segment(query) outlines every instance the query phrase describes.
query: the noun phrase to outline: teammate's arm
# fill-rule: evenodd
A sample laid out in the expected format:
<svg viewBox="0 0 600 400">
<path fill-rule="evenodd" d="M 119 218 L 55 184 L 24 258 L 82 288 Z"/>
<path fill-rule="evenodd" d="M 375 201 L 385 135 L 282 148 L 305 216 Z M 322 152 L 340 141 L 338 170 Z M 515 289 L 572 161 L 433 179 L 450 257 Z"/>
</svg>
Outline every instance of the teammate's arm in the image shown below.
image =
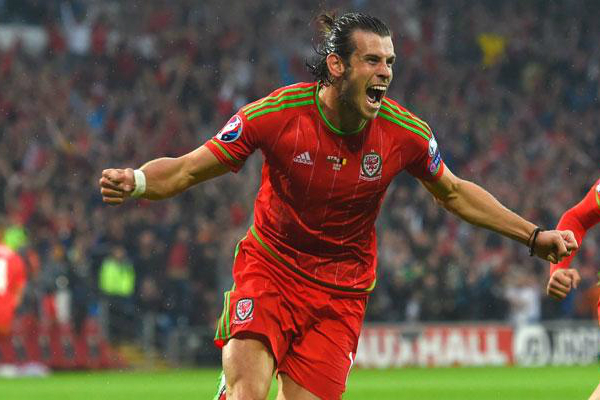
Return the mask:
<svg viewBox="0 0 600 400">
<path fill-rule="evenodd" d="M 528 246 L 536 226 L 505 207 L 488 192 L 481 187 L 471 182 L 456 177 L 446 166 L 442 176 L 436 181 L 420 180 L 426 189 L 448 210 L 470 223 L 499 233 L 524 244 Z M 571 231 L 559 231 L 553 230 L 540 232 L 535 240 L 534 253 L 539 257 L 548 261 L 556 262 L 569 255 L 578 246 Z"/>
<path fill-rule="evenodd" d="M 554 264 L 550 263 L 550 277 L 547 284 L 546 292 L 549 296 L 559 300 L 563 299 L 569 294 L 572 289 L 577 287 L 581 279 L 579 272 L 575 269 L 569 267 L 576 253 L 574 250 L 572 254 L 564 258 L 559 262 Z M 573 232 L 578 245 L 581 245 L 582 241 L 587 229 L 584 229 L 577 210 L 575 206 L 563 214 L 556 229 L 567 229 Z"/>
<path fill-rule="evenodd" d="M 229 171 L 228 167 L 220 162 L 207 147 L 203 145 L 189 153 L 177 158 L 158 158 L 143 165 L 140 169 L 145 174 L 146 189 L 140 197 L 153 200 L 157 200 L 171 197 L 199 183 L 221 175 Z M 127 199 L 135 189 L 136 183 L 134 176 L 134 171 L 131 167 L 124 169 L 107 169 L 102 172 L 102 176 L 99 181 L 103 201 L 109 204 L 118 205 Z"/>
<path fill-rule="evenodd" d="M 598 185 L 600 181 L 597 181 L 579 203 L 568 210 L 562 215 L 556 229 L 568 229 L 574 232 L 574 235 L 578 245 L 581 245 L 587 231 L 600 222 L 600 199 L 598 191 Z M 569 267 L 576 253 L 575 250 L 570 256 L 555 264 L 551 264 L 550 271 L 550 278 L 547 285 L 547 294 L 557 299 L 562 299 L 566 297 L 572 288 L 576 288 L 581 279 L 578 270 Z"/>
</svg>

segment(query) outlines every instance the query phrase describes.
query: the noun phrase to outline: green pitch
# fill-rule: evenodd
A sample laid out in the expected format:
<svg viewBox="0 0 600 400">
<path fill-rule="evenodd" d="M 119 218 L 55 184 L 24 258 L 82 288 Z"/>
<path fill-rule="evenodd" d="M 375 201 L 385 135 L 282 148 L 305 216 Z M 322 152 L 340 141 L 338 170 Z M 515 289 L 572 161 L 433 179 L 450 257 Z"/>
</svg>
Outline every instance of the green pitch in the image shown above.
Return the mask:
<svg viewBox="0 0 600 400">
<path fill-rule="evenodd" d="M 411 368 L 394 370 L 354 370 L 351 374 L 345 400 L 367 399 L 372 400 L 401 399 L 438 400 L 482 400 L 495 399 L 502 400 L 545 399 L 586 399 L 600 380 L 600 368 L 596 366 L 573 366 L 567 367 L 524 368 L 448 368 L 426 369 Z M 199 369 L 195 370 L 173 370 L 165 372 L 80 372 L 56 373 L 46 378 L 0 379 L 0 399 L 5 400 L 163 400 L 167 399 L 188 400 L 210 400 L 214 394 L 219 371 L 215 369 Z M 275 397 L 276 388 L 272 387 L 271 399 Z"/>
</svg>

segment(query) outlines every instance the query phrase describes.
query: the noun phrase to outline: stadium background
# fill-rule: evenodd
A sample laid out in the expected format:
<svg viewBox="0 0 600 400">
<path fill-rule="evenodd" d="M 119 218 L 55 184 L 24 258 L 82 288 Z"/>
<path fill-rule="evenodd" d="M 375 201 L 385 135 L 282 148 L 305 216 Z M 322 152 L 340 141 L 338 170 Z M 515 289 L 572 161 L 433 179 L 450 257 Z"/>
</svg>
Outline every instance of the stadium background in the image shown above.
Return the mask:
<svg viewBox="0 0 600 400">
<path fill-rule="evenodd" d="M 221 311 L 222 292 L 231 286 L 230 270 L 234 246 L 250 224 L 261 159 L 255 155 L 238 175 L 230 174 L 160 204 L 143 201 L 112 209 L 102 204 L 96 183 L 103 167 L 136 166 L 158 156 L 178 156 L 211 138 L 239 107 L 285 84 L 311 79 L 303 65 L 312 54 L 316 27 L 310 23 L 320 10 L 359 10 L 381 17 L 393 30 L 398 61 L 390 95 L 432 125 L 446 163 L 457 175 L 481 184 L 511 209 L 545 227 L 553 227 L 566 207 L 576 203 L 598 177 L 600 104 L 600 3 L 593 1 L 331 1 L 116 1 L 0 0 L 0 210 L 12 223 L 5 239 L 25 256 L 30 278 L 16 329 L 26 330 L 25 319 L 33 317 L 40 326 L 56 326 L 77 336 L 92 320 L 129 365 L 215 365 L 219 356 L 210 345 L 214 324 Z M 389 325 L 433 323 L 486 326 L 486 321 L 514 327 L 554 320 L 568 320 L 577 326 L 595 318 L 599 261 L 598 232 L 591 232 L 576 263 L 584 279 L 579 290 L 560 304 L 544 296 L 548 265 L 528 256 L 526 247 L 461 222 L 440 208 L 415 180 L 400 175 L 390 188 L 379 221 L 379 280 L 366 314 L 368 323 Z M 120 270 L 119 280 L 99 279 L 110 270 Z"/>
</svg>

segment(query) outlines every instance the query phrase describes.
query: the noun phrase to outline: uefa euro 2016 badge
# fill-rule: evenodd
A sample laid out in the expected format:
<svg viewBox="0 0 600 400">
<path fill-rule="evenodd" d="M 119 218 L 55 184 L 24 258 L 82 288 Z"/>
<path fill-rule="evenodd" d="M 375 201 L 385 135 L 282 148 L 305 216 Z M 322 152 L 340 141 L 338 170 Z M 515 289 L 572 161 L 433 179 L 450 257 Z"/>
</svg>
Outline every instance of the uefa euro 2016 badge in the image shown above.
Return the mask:
<svg viewBox="0 0 600 400">
<path fill-rule="evenodd" d="M 243 127 L 243 123 L 241 119 L 238 115 L 234 115 L 215 137 L 223 143 L 229 143 L 233 142 L 238 139 L 241 135 Z"/>
<path fill-rule="evenodd" d="M 235 312 L 236 314 L 236 318 L 233 322 L 237 324 L 248 322 L 252 320 L 253 316 L 254 304 L 253 299 L 248 298 L 244 298 L 237 301 L 236 306 Z"/>
<path fill-rule="evenodd" d="M 382 165 L 382 159 L 380 155 L 373 150 L 371 152 L 363 156 L 361 164 L 360 179 L 371 181 L 381 179 Z"/>
<path fill-rule="evenodd" d="M 441 165 L 441 155 L 439 151 L 437 142 L 433 134 L 429 140 L 428 150 L 429 157 L 432 158 L 429 164 L 429 170 L 432 175 L 436 175 L 438 172 Z"/>
<path fill-rule="evenodd" d="M 434 157 L 438 150 L 438 146 L 437 141 L 436 141 L 434 136 L 432 134 L 432 136 L 429 140 L 428 152 L 430 157 Z"/>
</svg>

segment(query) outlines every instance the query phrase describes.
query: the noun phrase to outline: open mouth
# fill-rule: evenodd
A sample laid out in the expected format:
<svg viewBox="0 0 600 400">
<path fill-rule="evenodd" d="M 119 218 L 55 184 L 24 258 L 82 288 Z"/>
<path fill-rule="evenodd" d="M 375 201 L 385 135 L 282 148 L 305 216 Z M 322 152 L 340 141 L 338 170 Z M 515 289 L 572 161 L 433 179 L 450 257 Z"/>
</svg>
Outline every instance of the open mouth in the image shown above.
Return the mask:
<svg viewBox="0 0 600 400">
<path fill-rule="evenodd" d="M 387 88 L 385 85 L 374 85 L 366 89 L 367 101 L 371 106 L 379 106 L 386 92 Z"/>
</svg>

